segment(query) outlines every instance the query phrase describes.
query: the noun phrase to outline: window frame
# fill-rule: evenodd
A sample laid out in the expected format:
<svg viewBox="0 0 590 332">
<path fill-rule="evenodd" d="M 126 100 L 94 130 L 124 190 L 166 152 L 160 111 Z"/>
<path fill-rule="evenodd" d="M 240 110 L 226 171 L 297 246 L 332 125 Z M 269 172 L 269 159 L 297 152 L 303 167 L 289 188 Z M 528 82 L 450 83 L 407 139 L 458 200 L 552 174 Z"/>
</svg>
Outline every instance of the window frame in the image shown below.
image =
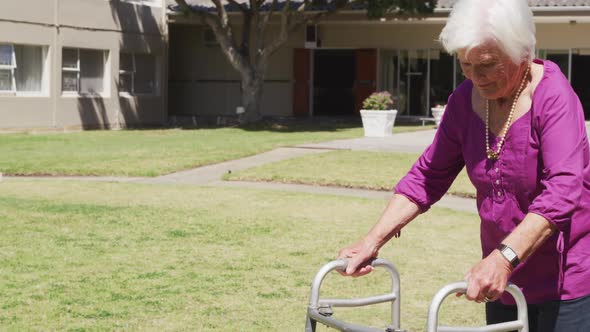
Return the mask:
<svg viewBox="0 0 590 332">
<path fill-rule="evenodd" d="M 77 95 L 81 93 L 80 90 L 80 48 L 62 48 L 62 59 L 61 63 L 62 77 L 61 88 L 62 94 L 73 95 Z M 64 81 L 64 72 L 76 72 L 76 82 L 77 80 L 76 87 L 77 87 L 76 91 L 68 90 L 64 90 L 63 79 Z M 66 49 L 71 50 L 76 50 L 76 68 L 64 67 L 63 54 Z"/>
<path fill-rule="evenodd" d="M 62 74 L 60 87 L 62 96 L 71 97 L 88 97 L 99 96 L 103 98 L 107 98 L 110 96 L 109 89 L 109 77 L 108 73 L 109 67 L 109 50 L 100 49 L 86 48 L 64 46 L 62 49 L 61 60 L 61 74 Z M 81 55 L 80 57 L 81 50 L 94 51 L 102 53 L 103 69 L 102 77 L 103 81 L 102 91 L 94 93 L 81 91 Z M 68 90 L 64 90 L 63 82 L 64 78 L 64 72 L 76 72 L 77 87 L 77 91 Z M 76 68 L 69 68 L 64 66 L 63 55 L 65 50 L 75 50 L 77 58 Z"/>
<path fill-rule="evenodd" d="M 2 43 L 1 45 L 5 46 L 9 46 L 11 49 L 11 65 L 4 65 L 0 64 L 0 70 L 5 71 L 9 71 L 11 76 L 11 89 L 9 90 L 0 90 L 0 94 L 5 94 L 3 95 L 9 94 L 13 95 L 16 94 L 16 84 L 15 69 L 17 68 L 15 50 L 14 44 L 10 43 Z"/>
<path fill-rule="evenodd" d="M 49 46 L 44 45 L 19 44 L 7 42 L 0 42 L 0 45 L 7 45 L 11 47 L 11 65 L 0 65 L 0 70 L 10 71 L 11 79 L 11 90 L 0 90 L 0 96 L 32 97 L 49 97 L 49 62 L 48 64 Z M 41 47 L 42 55 L 41 63 L 42 67 L 41 80 L 41 91 L 17 91 L 16 71 L 18 68 L 16 53 L 16 46 Z"/>
<path fill-rule="evenodd" d="M 121 51 L 119 55 L 119 83 L 120 85 L 122 75 L 130 75 L 131 79 L 131 91 L 119 91 L 119 95 L 123 97 L 144 96 L 160 96 L 160 86 L 159 81 L 157 55 L 149 53 L 133 52 L 125 52 Z M 139 92 L 135 92 L 137 66 L 136 65 L 136 55 L 146 55 L 151 56 L 153 60 L 154 80 L 154 88 L 151 93 Z M 125 70 L 121 69 L 121 59 L 123 54 L 131 56 L 132 64 L 132 71 Z"/>
</svg>

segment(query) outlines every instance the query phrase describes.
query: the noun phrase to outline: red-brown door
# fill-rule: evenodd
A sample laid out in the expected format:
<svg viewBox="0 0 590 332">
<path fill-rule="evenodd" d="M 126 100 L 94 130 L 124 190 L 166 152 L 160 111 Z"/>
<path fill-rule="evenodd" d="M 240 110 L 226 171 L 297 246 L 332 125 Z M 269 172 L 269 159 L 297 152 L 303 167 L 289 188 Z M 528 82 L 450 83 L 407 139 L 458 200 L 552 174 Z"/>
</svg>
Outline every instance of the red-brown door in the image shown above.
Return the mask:
<svg viewBox="0 0 590 332">
<path fill-rule="evenodd" d="M 295 49 L 294 52 L 294 81 L 295 79 L 293 97 L 293 112 L 294 116 L 308 116 L 310 112 L 309 108 L 310 92 L 310 49 Z"/>
<path fill-rule="evenodd" d="M 377 53 L 375 49 L 360 49 L 356 51 L 356 72 L 354 88 L 355 102 L 355 109 L 356 113 L 359 113 L 362 106 L 362 102 L 372 93 L 376 91 L 377 67 Z"/>
</svg>

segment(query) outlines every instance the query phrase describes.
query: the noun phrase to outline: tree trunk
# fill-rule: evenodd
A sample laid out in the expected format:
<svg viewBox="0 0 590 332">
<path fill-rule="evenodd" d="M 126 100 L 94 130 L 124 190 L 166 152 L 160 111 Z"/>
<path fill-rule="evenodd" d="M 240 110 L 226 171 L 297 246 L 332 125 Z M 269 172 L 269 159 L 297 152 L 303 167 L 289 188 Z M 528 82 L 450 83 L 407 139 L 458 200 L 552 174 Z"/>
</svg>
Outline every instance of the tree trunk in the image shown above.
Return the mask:
<svg viewBox="0 0 590 332">
<path fill-rule="evenodd" d="M 262 116 L 260 110 L 261 99 L 264 83 L 264 71 L 260 70 L 252 70 L 249 74 L 242 77 L 241 88 L 241 94 L 242 106 L 246 109 L 244 113 L 240 115 L 239 120 L 240 124 L 253 123 L 261 120 Z"/>
</svg>

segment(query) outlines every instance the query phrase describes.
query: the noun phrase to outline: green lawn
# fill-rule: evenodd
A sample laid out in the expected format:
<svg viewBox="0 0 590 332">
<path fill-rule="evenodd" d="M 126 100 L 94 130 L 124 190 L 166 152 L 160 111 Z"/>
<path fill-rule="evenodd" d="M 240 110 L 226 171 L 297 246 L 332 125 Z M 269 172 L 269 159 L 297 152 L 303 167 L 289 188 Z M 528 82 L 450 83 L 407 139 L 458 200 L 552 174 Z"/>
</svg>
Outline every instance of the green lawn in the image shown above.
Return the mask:
<svg viewBox="0 0 590 332">
<path fill-rule="evenodd" d="M 355 240 L 375 222 L 386 202 L 377 200 L 271 191 L 203 187 L 21 180 L 5 180 L 0 183 L 0 315 L 1 329 L 17 331 L 28 330 L 252 331 L 302 331 L 310 282 L 320 266 L 333 258 L 339 248 Z M 446 283 L 462 279 L 464 273 L 480 256 L 477 215 L 435 208 L 404 229 L 401 237 L 382 249 L 381 256 L 395 262 L 402 276 L 402 326 L 411 331 L 423 331 L 429 302 L 436 291 Z M 331 276 L 326 281 L 325 296 L 375 294 L 387 288 L 383 273 L 356 279 Z M 453 299 L 443 307 L 443 322 L 447 324 L 482 324 L 484 307 L 461 299 Z M 382 327 L 387 321 L 387 307 L 381 305 L 377 309 L 346 311 L 346 318 Z"/>
<path fill-rule="evenodd" d="M 233 173 L 225 176 L 226 180 L 263 181 L 349 187 L 382 190 L 391 190 L 394 186 L 408 171 L 420 154 L 350 151 L 335 151 L 305 156 L 273 163 Z M 449 193 L 465 197 L 475 197 L 475 189 L 464 171 L 459 175 L 450 189 Z"/>
<path fill-rule="evenodd" d="M 301 121 L 282 124 L 270 123 L 255 125 L 243 128 L 229 128 L 186 130 L 134 130 L 112 131 L 91 131 L 72 133 L 30 134 L 0 134 L 0 155 L 6 157 L 0 159 L 0 172 L 10 175 L 93 175 L 116 176 L 155 176 L 200 166 L 253 155 L 279 147 L 315 142 L 358 137 L 362 136 L 362 129 L 358 123 L 315 120 L 317 121 Z M 395 132 L 428 129 L 432 127 L 411 126 L 396 126 Z"/>
</svg>

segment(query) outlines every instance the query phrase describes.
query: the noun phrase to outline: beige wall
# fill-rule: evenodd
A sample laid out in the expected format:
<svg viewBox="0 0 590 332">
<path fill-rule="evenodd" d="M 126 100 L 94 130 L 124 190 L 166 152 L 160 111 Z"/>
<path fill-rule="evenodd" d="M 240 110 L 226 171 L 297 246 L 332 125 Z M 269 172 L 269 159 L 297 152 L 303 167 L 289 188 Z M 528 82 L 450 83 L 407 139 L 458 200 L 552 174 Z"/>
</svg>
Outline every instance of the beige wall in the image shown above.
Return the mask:
<svg viewBox="0 0 590 332">
<path fill-rule="evenodd" d="M 590 24 L 586 23 L 571 24 L 567 23 L 561 24 L 537 24 L 537 48 L 542 49 L 558 49 L 581 48 L 590 48 L 590 40 L 589 36 L 590 30 Z"/>
<path fill-rule="evenodd" d="M 27 0 L 9 1 L 5 0 L 0 2 L 0 18 L 24 22 L 33 22 L 49 24 L 54 23 L 55 13 L 55 8 L 54 0 Z"/>
<path fill-rule="evenodd" d="M 440 45 L 436 41 L 443 25 L 433 24 L 426 24 L 422 25 L 414 24 L 361 24 L 355 25 L 338 23 L 334 24 L 319 25 L 318 30 L 318 35 L 322 42 L 322 47 L 331 48 L 379 48 L 402 49 L 411 49 L 440 48 Z"/>
<path fill-rule="evenodd" d="M 41 97 L 28 97 L 0 94 L 0 128 L 107 128 L 144 125 L 163 125 L 167 119 L 165 98 L 167 71 L 167 28 L 163 23 L 164 9 L 160 7 L 144 6 L 117 1 L 75 0 L 0 1 L 0 43 L 42 45 L 48 48 L 48 92 Z M 108 59 L 105 70 L 108 89 L 99 96 L 65 95 L 61 92 L 62 47 L 104 50 L 108 52 Z M 120 51 L 152 54 L 156 56 L 158 92 L 155 96 L 120 96 L 117 89 Z"/>
</svg>

